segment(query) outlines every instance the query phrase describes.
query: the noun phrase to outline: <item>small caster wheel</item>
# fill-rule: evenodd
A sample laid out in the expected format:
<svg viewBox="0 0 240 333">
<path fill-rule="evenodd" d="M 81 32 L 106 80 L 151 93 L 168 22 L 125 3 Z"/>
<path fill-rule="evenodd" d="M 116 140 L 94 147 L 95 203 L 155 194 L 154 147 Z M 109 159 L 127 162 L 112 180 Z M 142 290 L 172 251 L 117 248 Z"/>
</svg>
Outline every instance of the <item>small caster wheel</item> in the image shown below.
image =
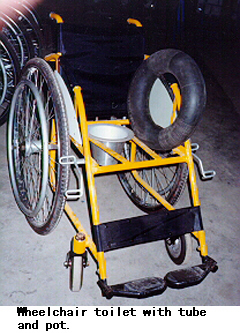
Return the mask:
<svg viewBox="0 0 240 333">
<path fill-rule="evenodd" d="M 83 275 L 84 261 L 83 256 L 72 256 L 70 260 L 69 259 L 70 277 L 70 290 L 74 292 L 77 292 L 81 290 L 82 286 L 83 279 Z"/>
<path fill-rule="evenodd" d="M 173 237 L 166 240 L 165 239 L 165 244 L 167 252 L 170 258 L 175 264 L 180 265 L 184 262 L 185 263 L 189 260 L 192 254 L 192 237 L 190 233 L 188 234 L 182 235 L 178 237 Z"/>
</svg>

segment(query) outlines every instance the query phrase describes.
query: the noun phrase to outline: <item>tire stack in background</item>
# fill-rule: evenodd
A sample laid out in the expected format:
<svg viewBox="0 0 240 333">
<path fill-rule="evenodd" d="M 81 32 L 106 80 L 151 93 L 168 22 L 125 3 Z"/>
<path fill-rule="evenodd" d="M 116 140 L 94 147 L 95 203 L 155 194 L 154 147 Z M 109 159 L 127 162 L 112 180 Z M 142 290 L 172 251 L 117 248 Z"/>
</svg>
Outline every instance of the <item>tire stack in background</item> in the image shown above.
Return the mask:
<svg viewBox="0 0 240 333">
<path fill-rule="evenodd" d="M 36 12 L 27 1 L 22 1 L 21 5 L 18 1 L 16 8 L 13 6 L 9 7 L 6 13 L 2 12 L 0 14 L 0 126 L 6 122 L 13 93 L 14 93 L 14 89 L 19 79 L 21 70 L 29 59 L 36 57 L 43 57 L 45 54 L 45 47 L 43 33 L 43 29 L 41 25 L 40 20 Z"/>
</svg>

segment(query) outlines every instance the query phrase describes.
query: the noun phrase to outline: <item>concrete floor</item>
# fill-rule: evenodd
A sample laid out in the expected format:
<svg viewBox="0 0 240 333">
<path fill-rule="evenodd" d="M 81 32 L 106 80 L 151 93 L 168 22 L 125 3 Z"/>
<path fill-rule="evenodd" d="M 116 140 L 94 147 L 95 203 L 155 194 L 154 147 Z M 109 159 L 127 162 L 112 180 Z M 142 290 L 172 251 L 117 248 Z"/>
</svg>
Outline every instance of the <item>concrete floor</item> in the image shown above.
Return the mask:
<svg viewBox="0 0 240 333">
<path fill-rule="evenodd" d="M 0 132 L 0 250 L 0 305 L 71 305 L 75 306 L 92 305 L 162 305 L 167 306 L 184 305 L 188 306 L 197 305 L 240 305 L 240 249 L 239 198 L 240 192 L 239 165 L 240 108 L 239 85 L 240 76 L 237 55 L 234 48 L 226 50 L 217 48 L 210 43 L 207 47 L 199 47 L 197 56 L 201 61 L 200 65 L 206 80 L 208 92 L 208 101 L 207 108 L 202 120 L 191 140 L 200 144 L 198 155 L 202 158 L 206 169 L 214 169 L 217 174 L 213 180 L 202 182 L 198 180 L 204 226 L 209 247 L 209 255 L 217 261 L 219 266 L 218 272 L 210 275 L 200 285 L 182 290 L 173 290 L 169 288 L 161 295 L 141 300 L 118 298 L 107 300 L 103 298 L 97 285 L 96 266 L 90 257 L 90 265 L 84 272 L 84 283 L 80 293 L 71 293 L 68 287 L 68 271 L 63 266 L 66 254 L 69 250 L 69 244 L 74 232 L 67 218 L 63 216 L 59 225 L 53 233 L 45 237 L 39 236 L 33 232 L 16 206 L 9 183 L 6 152 L 6 126 L 1 127 Z M 107 253 L 107 268 L 110 284 L 147 276 L 164 276 L 168 271 L 177 269 L 167 256 L 163 241 Z M 99 177 L 97 184 L 101 221 L 105 221 L 142 214 L 132 204 L 124 193 L 115 176 Z M 82 198 L 76 207 L 76 212 L 83 224 L 88 224 L 85 198 Z M 201 261 L 196 252 L 189 264 L 197 264 Z M 186 199 L 184 194 L 179 205 L 185 204 Z"/>
</svg>

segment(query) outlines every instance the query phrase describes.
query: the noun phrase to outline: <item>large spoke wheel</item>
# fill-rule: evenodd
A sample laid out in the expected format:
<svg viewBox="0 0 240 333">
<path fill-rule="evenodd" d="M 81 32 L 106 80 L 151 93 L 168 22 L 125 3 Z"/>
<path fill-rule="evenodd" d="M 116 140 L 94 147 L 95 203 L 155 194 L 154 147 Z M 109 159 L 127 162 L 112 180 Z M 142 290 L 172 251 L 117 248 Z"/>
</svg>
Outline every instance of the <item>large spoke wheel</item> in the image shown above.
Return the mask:
<svg viewBox="0 0 240 333">
<path fill-rule="evenodd" d="M 69 145 L 68 128 L 64 102 L 57 83 L 51 68 L 43 59 L 34 58 L 29 61 L 25 67 L 22 78 L 15 92 L 10 112 L 8 127 L 8 153 L 10 177 L 16 201 L 30 225 L 36 232 L 43 235 L 49 233 L 58 223 L 62 214 L 65 204 L 65 193 L 68 187 L 69 171 L 69 166 L 60 164 L 60 157 L 68 155 Z"/>
<path fill-rule="evenodd" d="M 13 112 L 11 112 L 9 122 L 11 125 L 12 131 L 9 132 L 9 149 L 12 149 L 9 153 L 9 162 L 12 185 L 17 204 L 23 213 L 30 217 L 36 216 L 40 211 L 44 201 L 46 192 L 48 176 L 48 139 L 47 126 L 43 104 L 37 89 L 31 81 L 23 80 L 17 86 L 13 99 Z"/>
<path fill-rule="evenodd" d="M 171 165 L 161 166 L 137 170 L 137 176 L 139 177 L 167 201 L 172 205 L 176 203 L 185 187 L 188 176 L 188 169 L 186 163 L 182 164 Z M 153 196 L 149 192 L 135 177 L 136 173 L 130 171 L 119 174 L 119 179 L 124 189 L 134 204 L 144 211 L 150 213 L 159 210 L 163 208 L 162 204 Z M 138 161 L 145 161 L 150 159 L 149 155 L 137 145 L 135 160 Z M 126 143 L 124 150 L 124 154 L 129 159 L 131 155 L 131 145 Z M 171 156 L 168 154 L 162 156 L 162 158 Z"/>
</svg>

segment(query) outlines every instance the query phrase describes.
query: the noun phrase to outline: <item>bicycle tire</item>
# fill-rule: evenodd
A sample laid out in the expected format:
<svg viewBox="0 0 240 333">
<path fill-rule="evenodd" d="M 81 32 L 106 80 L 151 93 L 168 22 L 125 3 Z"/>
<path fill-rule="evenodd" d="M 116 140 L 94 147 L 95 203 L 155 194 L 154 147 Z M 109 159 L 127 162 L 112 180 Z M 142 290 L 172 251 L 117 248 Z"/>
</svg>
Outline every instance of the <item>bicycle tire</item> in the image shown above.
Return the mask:
<svg viewBox="0 0 240 333">
<path fill-rule="evenodd" d="M 26 62 L 34 56 L 34 50 L 32 42 L 26 29 L 16 23 L 16 18 L 13 18 L 12 15 L 7 15 L 3 13 L 1 18 L 0 19 L 4 24 L 2 31 L 6 36 L 14 48 L 16 52 L 19 61 L 20 67 L 21 69 L 26 63 Z"/>
<path fill-rule="evenodd" d="M 16 85 L 18 81 L 20 73 L 20 69 L 19 64 L 16 53 L 14 49 L 11 44 L 3 33 L 0 33 L 0 54 L 1 62 L 2 66 L 1 67 L 2 72 L 1 76 L 3 80 L 0 84 L 5 85 L 0 88 L 2 92 L 0 107 L 0 126 L 2 126 L 7 120 L 10 105 L 14 91 Z"/>
<path fill-rule="evenodd" d="M 69 165 L 62 165 L 59 163 L 60 157 L 68 155 L 69 149 L 69 145 L 68 126 L 64 102 L 58 85 L 53 72 L 51 68 L 45 60 L 38 58 L 34 58 L 29 60 L 23 71 L 22 80 L 28 80 L 32 82 L 38 90 L 43 102 L 48 129 L 49 160 L 48 186 L 47 187 L 45 199 L 41 209 L 36 216 L 25 216 L 32 229 L 38 234 L 45 235 L 51 232 L 57 225 L 62 215 L 66 200 L 65 193 L 68 187 L 69 179 Z M 8 153 L 12 154 L 12 149 L 11 134 L 13 130 L 13 121 L 9 122 L 8 131 Z M 11 112 L 14 112 L 14 104 L 11 109 Z"/>
<path fill-rule="evenodd" d="M 17 23 L 19 27 L 25 31 L 25 36 L 27 34 L 33 48 L 34 57 L 42 57 L 45 55 L 44 48 L 44 37 L 39 25 L 36 23 L 31 14 L 29 14 L 23 7 L 21 12 L 21 8 L 15 9 L 17 8 L 11 7 L 12 9 L 11 16 L 16 23 Z"/>
<path fill-rule="evenodd" d="M 48 147 L 48 133 L 45 112 L 41 97 L 35 85 L 30 80 L 22 79 L 18 84 L 13 95 L 12 104 L 9 117 L 9 127 L 11 128 L 8 132 L 8 157 L 9 171 L 11 183 L 16 202 L 23 214 L 30 217 L 36 216 L 41 209 L 45 199 L 48 177 L 48 158 L 49 154 Z"/>
</svg>

